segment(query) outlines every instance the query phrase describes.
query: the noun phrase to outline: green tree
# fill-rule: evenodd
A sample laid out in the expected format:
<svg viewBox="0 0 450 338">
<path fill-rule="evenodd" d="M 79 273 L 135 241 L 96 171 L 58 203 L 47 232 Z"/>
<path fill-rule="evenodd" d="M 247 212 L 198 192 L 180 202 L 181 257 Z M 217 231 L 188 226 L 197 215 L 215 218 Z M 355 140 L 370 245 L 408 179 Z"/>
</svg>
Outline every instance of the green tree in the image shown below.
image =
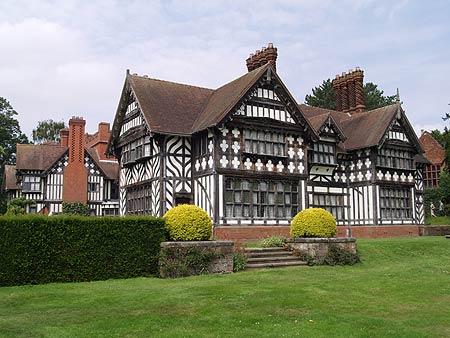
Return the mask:
<svg viewBox="0 0 450 338">
<path fill-rule="evenodd" d="M 27 200 L 24 198 L 18 198 L 11 200 L 8 204 L 6 214 L 8 216 L 22 215 L 25 214 L 25 209 L 27 205 L 34 205 L 36 202 L 32 200 Z"/>
<path fill-rule="evenodd" d="M 3 184 L 3 176 L 5 164 L 14 164 L 16 157 L 16 143 L 29 143 L 28 139 L 25 134 L 22 133 L 16 116 L 18 114 L 4 97 L 0 97 L 0 190 L 2 190 Z M 2 191 L 0 194 L 0 213 L 4 213 L 6 205 L 5 200 L 6 196 Z"/>
<path fill-rule="evenodd" d="M 336 109 L 335 102 L 334 91 L 331 80 L 329 79 L 323 81 L 321 85 L 312 89 L 312 94 L 305 97 L 305 103 L 311 106 L 334 110 Z M 363 90 L 365 106 L 365 110 L 369 111 L 378 108 L 395 103 L 396 99 L 396 95 L 388 96 L 384 96 L 384 91 L 380 90 L 377 85 L 371 82 L 369 82 L 363 85 Z"/>
<path fill-rule="evenodd" d="M 2 168 L 6 164 L 14 164 L 16 155 L 16 143 L 29 143 L 27 136 L 23 133 L 21 131 L 18 120 L 16 118 L 17 113 L 6 99 L 0 96 L 0 164 Z"/>
<path fill-rule="evenodd" d="M 449 204 L 450 202 L 450 174 L 446 167 L 441 171 L 439 181 L 439 189 L 441 193 L 442 199 L 445 204 Z"/>
<path fill-rule="evenodd" d="M 334 92 L 331 79 L 327 79 L 329 80 L 324 80 L 322 84 L 312 89 L 312 95 L 306 95 L 305 99 L 305 103 L 311 106 L 316 107 L 334 110 L 336 109 L 335 101 Z"/>
<path fill-rule="evenodd" d="M 36 143 L 43 143 L 51 141 L 60 141 L 60 130 L 66 126 L 63 121 L 58 122 L 51 119 L 47 120 L 39 121 L 37 127 L 33 131 L 33 141 Z"/>
<path fill-rule="evenodd" d="M 364 93 L 364 99 L 366 110 L 370 110 L 382 107 L 396 103 L 396 95 L 384 96 L 384 91 L 379 89 L 377 85 L 371 82 L 367 82 L 363 87 Z"/>
</svg>

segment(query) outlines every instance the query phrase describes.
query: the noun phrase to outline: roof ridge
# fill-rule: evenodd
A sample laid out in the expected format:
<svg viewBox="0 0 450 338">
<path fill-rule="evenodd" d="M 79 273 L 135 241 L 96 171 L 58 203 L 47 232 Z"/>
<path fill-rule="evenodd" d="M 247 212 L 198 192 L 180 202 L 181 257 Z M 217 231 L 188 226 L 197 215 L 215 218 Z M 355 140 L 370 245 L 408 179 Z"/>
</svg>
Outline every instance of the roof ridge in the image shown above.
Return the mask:
<svg viewBox="0 0 450 338">
<path fill-rule="evenodd" d="M 389 108 L 394 108 L 392 107 L 397 106 L 401 107 L 400 103 L 394 103 L 392 104 L 376 108 L 368 111 L 360 112 L 353 114 L 347 118 L 345 118 L 341 120 L 342 122 L 347 121 L 351 119 L 360 118 L 368 115 L 369 114 L 379 111 L 388 109 Z"/>
<path fill-rule="evenodd" d="M 230 81 L 215 89 L 213 90 L 216 91 L 217 91 L 222 88 L 226 86 L 231 84 L 232 83 L 237 81 L 246 76 L 247 76 L 252 73 L 256 73 L 262 70 L 263 66 L 264 67 L 268 68 L 268 65 L 271 63 L 266 63 L 266 64 L 257 68 L 256 68 L 250 72 L 248 72 Z"/>
<path fill-rule="evenodd" d="M 210 102 L 214 95 L 222 89 L 235 83 L 247 76 L 251 74 L 254 75 L 259 73 L 264 74 L 265 71 L 270 67 L 270 63 L 266 63 L 266 64 L 251 71 L 246 73 L 239 77 L 231 81 L 226 83 L 220 87 L 212 91 L 212 92 L 208 99 L 204 103 L 201 109 L 199 114 L 192 125 L 191 133 L 195 133 L 200 130 L 196 127 L 199 120 L 202 116 L 207 108 Z M 241 89 L 238 95 L 239 99 L 249 90 L 256 80 L 253 80 L 245 87 Z M 224 110 L 224 111 L 228 111 L 237 103 L 234 101 L 230 102 Z"/>
<path fill-rule="evenodd" d="M 215 91 L 215 89 L 199 86 L 182 83 L 178 82 L 170 81 L 154 78 L 137 75 L 129 75 L 132 77 L 138 77 L 142 79 L 168 83 L 189 87 L 201 89 L 207 89 L 205 90 Z"/>
</svg>

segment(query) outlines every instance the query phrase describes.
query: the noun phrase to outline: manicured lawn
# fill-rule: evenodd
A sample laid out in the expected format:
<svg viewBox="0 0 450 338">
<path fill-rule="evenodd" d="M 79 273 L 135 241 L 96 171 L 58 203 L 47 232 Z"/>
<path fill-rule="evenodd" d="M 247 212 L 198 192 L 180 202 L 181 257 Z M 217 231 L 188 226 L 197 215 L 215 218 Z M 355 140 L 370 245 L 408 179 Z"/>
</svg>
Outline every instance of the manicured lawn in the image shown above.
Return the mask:
<svg viewBox="0 0 450 338">
<path fill-rule="evenodd" d="M 242 272 L 229 275 L 201 276 L 170 280 L 143 278 L 86 283 L 57 284 L 0 288 L 0 337 L 233 337 L 409 337 L 450 337 L 450 240 L 443 237 L 423 237 L 406 239 L 357 240 L 364 263 L 359 265 L 340 267 L 302 267 Z"/>
<path fill-rule="evenodd" d="M 426 217 L 426 222 L 424 222 L 428 225 L 450 225 L 450 217 L 446 216 L 442 216 L 438 217 Z"/>
</svg>

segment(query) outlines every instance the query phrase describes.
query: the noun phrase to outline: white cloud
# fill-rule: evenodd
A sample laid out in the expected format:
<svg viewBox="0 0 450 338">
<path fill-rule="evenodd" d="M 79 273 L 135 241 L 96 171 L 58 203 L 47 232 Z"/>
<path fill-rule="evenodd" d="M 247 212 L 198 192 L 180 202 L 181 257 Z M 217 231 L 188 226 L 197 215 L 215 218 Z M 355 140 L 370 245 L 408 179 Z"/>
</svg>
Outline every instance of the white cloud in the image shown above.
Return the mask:
<svg viewBox="0 0 450 338">
<path fill-rule="evenodd" d="M 22 129 L 29 133 L 39 120 L 48 118 L 68 120 L 72 114 L 83 115 L 88 121 L 88 126 L 92 131 L 101 120 L 112 122 L 126 70 L 167 80 L 216 88 L 246 72 L 245 60 L 251 52 L 272 41 L 279 49 L 278 70 L 293 95 L 301 102 L 313 87 L 341 72 L 360 65 L 365 71 L 366 80 L 375 82 L 388 94 L 393 94 L 398 86 L 409 117 L 414 125 L 440 125 L 442 116 L 450 100 L 445 84 L 450 73 L 450 48 L 444 41 L 450 41 L 450 31 L 445 14 L 450 6 L 436 1 L 432 3 L 348 0 L 338 1 L 253 0 L 248 2 L 234 1 L 112 1 L 53 1 L 7 0 L 0 3 L 0 40 L 6 51 L 0 54 L 0 96 L 8 98 L 19 113 Z"/>
</svg>

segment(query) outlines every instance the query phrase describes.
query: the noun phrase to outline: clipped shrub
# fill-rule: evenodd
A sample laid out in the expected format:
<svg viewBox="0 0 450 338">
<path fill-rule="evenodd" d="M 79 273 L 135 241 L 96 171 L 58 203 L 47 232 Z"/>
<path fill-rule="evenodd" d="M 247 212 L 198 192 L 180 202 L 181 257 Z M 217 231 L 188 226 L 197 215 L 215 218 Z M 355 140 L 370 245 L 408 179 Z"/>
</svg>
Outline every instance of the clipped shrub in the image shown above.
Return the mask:
<svg viewBox="0 0 450 338">
<path fill-rule="evenodd" d="M 89 208 L 87 204 L 80 203 L 74 202 L 63 202 L 62 205 L 62 214 L 67 215 L 68 215 L 89 216 L 90 214 Z"/>
<path fill-rule="evenodd" d="M 5 286 L 27 284 L 39 284 L 55 282 L 68 282 L 102 280 L 113 278 L 125 278 L 155 275 L 158 271 L 158 258 L 160 250 L 160 244 L 168 238 L 163 219 L 152 217 L 94 217 L 64 216 L 47 217 L 40 215 L 24 215 L 26 216 L 0 217 L 0 286 Z"/>
<path fill-rule="evenodd" d="M 298 213 L 293 219 L 291 223 L 290 229 L 290 233 L 291 237 L 299 237 L 308 238 L 321 237 L 328 238 L 332 237 L 336 235 L 337 231 L 336 221 L 332 214 L 325 210 L 321 208 L 309 208 L 311 209 L 306 209 Z"/>
<path fill-rule="evenodd" d="M 211 239 L 212 231 L 212 223 L 208 214 L 202 209 L 194 205 L 185 204 L 181 204 L 166 212 L 164 216 L 166 223 L 166 228 L 169 233 L 170 239 L 176 241 L 198 241 Z"/>
<path fill-rule="evenodd" d="M 272 247 L 283 247 L 285 244 L 285 237 L 281 236 L 274 235 L 264 238 L 261 242 L 261 247 L 267 248 Z"/>
</svg>

